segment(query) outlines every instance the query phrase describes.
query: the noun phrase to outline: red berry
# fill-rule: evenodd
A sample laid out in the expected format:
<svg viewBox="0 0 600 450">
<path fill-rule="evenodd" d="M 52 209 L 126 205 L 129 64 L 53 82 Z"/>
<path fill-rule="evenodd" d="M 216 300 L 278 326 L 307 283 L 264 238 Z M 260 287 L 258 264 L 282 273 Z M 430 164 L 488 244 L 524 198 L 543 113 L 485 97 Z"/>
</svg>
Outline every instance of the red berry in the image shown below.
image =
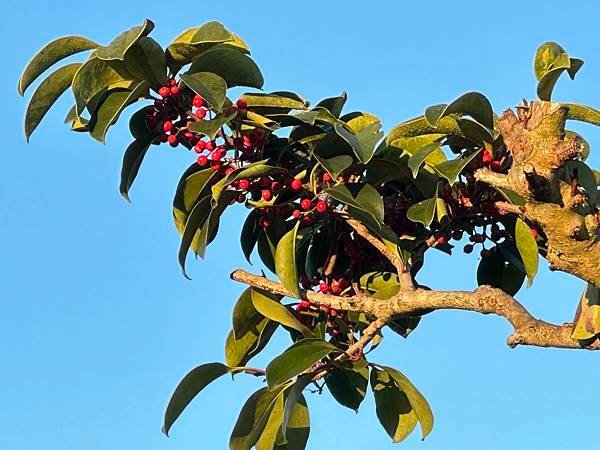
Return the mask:
<svg viewBox="0 0 600 450">
<path fill-rule="evenodd" d="M 171 93 L 170 88 L 167 86 L 162 86 L 159 90 L 159 95 L 163 96 L 161 97 L 166 97 L 170 95 Z"/>
<path fill-rule="evenodd" d="M 264 201 L 270 201 L 272 198 L 272 192 L 269 190 L 262 190 L 261 192 L 261 196 Z"/>
<path fill-rule="evenodd" d="M 228 176 L 232 174 L 235 170 L 233 167 L 228 167 L 225 172 L 225 175 Z"/>
<path fill-rule="evenodd" d="M 272 182 L 270 187 L 273 192 L 278 192 L 281 188 L 281 183 L 275 181 L 273 182 Z"/>
<path fill-rule="evenodd" d="M 180 88 L 176 85 L 174 85 L 170 87 L 170 92 L 172 95 L 176 95 L 179 94 L 180 90 Z"/>
<path fill-rule="evenodd" d="M 311 305 L 311 303 L 307 300 L 302 300 L 299 305 L 303 308 L 306 309 L 310 307 Z"/>
<path fill-rule="evenodd" d="M 169 132 L 172 130 L 173 126 L 172 122 L 168 120 L 163 123 L 163 131 L 165 132 Z"/>
<path fill-rule="evenodd" d="M 322 177 L 322 181 L 326 183 L 329 183 L 332 179 L 331 175 L 327 172 L 325 172 Z"/>
<path fill-rule="evenodd" d="M 446 242 L 446 237 L 442 235 L 438 237 L 436 242 L 439 244 L 445 244 Z"/>
<path fill-rule="evenodd" d="M 296 191 L 302 189 L 302 181 L 298 179 L 294 179 L 291 183 L 291 188 Z"/>
<path fill-rule="evenodd" d="M 327 293 L 329 290 L 329 286 L 327 282 L 323 281 L 322 280 L 319 284 L 319 290 L 323 293 Z"/>
<path fill-rule="evenodd" d="M 493 158 L 490 152 L 486 149 L 485 150 L 484 148 L 482 160 L 483 158 L 483 164 L 488 165 L 486 164 L 490 164 L 493 160 Z"/>
<path fill-rule="evenodd" d="M 189 140 L 191 140 L 195 138 L 196 137 L 195 134 L 189 131 L 186 131 L 184 134 L 185 137 Z"/>
<path fill-rule="evenodd" d="M 301 216 L 301 212 L 299 210 L 295 209 L 292 213 L 292 216 L 296 219 L 297 219 Z"/>
<path fill-rule="evenodd" d="M 249 180 L 245 179 L 241 179 L 243 180 L 239 180 L 239 185 L 240 189 L 244 190 L 248 190 L 250 186 L 250 184 Z"/>
<path fill-rule="evenodd" d="M 207 156 L 203 155 L 199 155 L 197 159 L 197 163 L 201 166 L 205 166 L 207 164 L 208 160 Z"/>
<path fill-rule="evenodd" d="M 202 153 L 203 149 L 203 146 L 200 146 L 199 143 L 204 141 L 199 141 L 194 147 L 194 151 L 197 153 Z"/>
<path fill-rule="evenodd" d="M 178 140 L 177 136 L 172 134 L 168 136 L 168 142 L 172 147 L 176 147 L 178 144 Z"/>
<path fill-rule="evenodd" d="M 210 155 L 211 160 L 214 161 L 218 161 L 220 160 L 222 156 L 221 151 L 217 150 L 214 150 Z"/>
<path fill-rule="evenodd" d="M 312 201 L 310 199 L 306 198 L 301 201 L 300 205 L 303 210 L 307 210 L 311 209 L 312 205 Z"/>
<path fill-rule="evenodd" d="M 246 195 L 244 194 L 239 194 L 237 197 L 237 202 L 240 203 L 244 203 L 246 200 Z"/>
<path fill-rule="evenodd" d="M 271 221 L 267 218 L 264 217 L 260 219 L 260 226 L 264 228 L 268 228 L 271 224 Z"/>
<path fill-rule="evenodd" d="M 206 147 L 205 147 L 208 151 L 212 151 L 215 147 L 215 145 L 214 141 L 207 141 L 206 143 Z"/>
<path fill-rule="evenodd" d="M 536 240 L 538 237 L 538 232 L 536 228 L 532 227 L 530 229 L 532 235 Z"/>
<path fill-rule="evenodd" d="M 331 284 L 331 292 L 334 294 L 338 294 L 341 292 L 341 288 L 340 284 L 336 281 L 334 279 Z M 336 310 L 331 310 L 334 311 Z M 337 311 L 336 312 L 337 314 Z"/>
<path fill-rule="evenodd" d="M 195 116 L 199 119 L 201 120 L 205 118 L 207 111 L 204 109 L 199 109 L 195 112 Z"/>
<path fill-rule="evenodd" d="M 213 162 L 212 164 L 211 162 L 211 169 L 214 171 L 220 171 L 222 167 L 222 165 L 218 163 Z"/>
<path fill-rule="evenodd" d="M 196 95 L 193 99 L 192 103 L 194 107 L 198 108 L 202 107 L 204 103 L 204 99 L 200 95 Z"/>
<path fill-rule="evenodd" d="M 338 315 L 338 311 L 335 309 L 331 308 L 330 311 L 330 315 L 334 317 Z"/>
<path fill-rule="evenodd" d="M 316 205 L 316 209 L 319 213 L 323 213 L 327 211 L 327 205 L 325 201 L 318 201 Z"/>
<path fill-rule="evenodd" d="M 314 220 L 313 220 L 312 216 L 308 215 L 302 218 L 302 223 L 307 226 L 308 226 L 312 225 Z"/>
<path fill-rule="evenodd" d="M 170 79 L 169 81 L 168 79 L 168 85 L 171 86 L 175 86 L 177 83 L 178 82 L 174 79 Z"/>
<path fill-rule="evenodd" d="M 248 104 L 246 99 L 242 98 L 239 98 L 236 103 L 236 107 L 239 109 L 247 109 Z"/>
<path fill-rule="evenodd" d="M 167 142 L 168 138 L 168 137 L 165 133 L 161 133 L 159 136 L 159 141 L 163 143 Z"/>
<path fill-rule="evenodd" d="M 494 160 L 495 161 L 491 161 L 490 166 L 490 168 L 494 171 L 499 171 L 501 168 L 502 164 L 498 161 Z"/>
</svg>

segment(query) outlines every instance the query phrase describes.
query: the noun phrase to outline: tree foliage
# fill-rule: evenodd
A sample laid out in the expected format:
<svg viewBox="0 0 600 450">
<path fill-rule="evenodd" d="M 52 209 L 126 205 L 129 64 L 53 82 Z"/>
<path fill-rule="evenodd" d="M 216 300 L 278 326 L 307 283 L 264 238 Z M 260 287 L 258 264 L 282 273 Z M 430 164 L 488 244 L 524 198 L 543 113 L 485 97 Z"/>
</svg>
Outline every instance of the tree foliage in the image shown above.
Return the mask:
<svg viewBox="0 0 600 450">
<path fill-rule="evenodd" d="M 573 79 L 584 61 L 569 56 L 557 43 L 541 44 L 533 61 L 539 101 L 519 105 L 516 115 L 496 116 L 486 96 L 471 91 L 447 103 L 430 106 L 418 117 L 402 122 L 384 134 L 380 120 L 370 112 L 345 111 L 346 93 L 311 104 L 295 92 L 263 92 L 264 79 L 244 40 L 215 21 L 182 32 L 164 49 L 150 35 L 155 25 L 150 20 L 121 34 L 105 47 L 79 35 L 50 41 L 28 64 L 17 86 L 21 95 L 48 69 L 69 56 L 88 51 L 85 61 L 61 66 L 39 83 L 28 104 L 24 127 L 28 140 L 52 104 L 70 88 L 75 102 L 64 120 L 74 131 L 88 133 L 101 143 L 128 106 L 144 104 L 128 118 L 133 141 L 124 153 L 119 191 L 127 199 L 147 153 L 162 144 L 190 153 L 191 165 L 181 176 L 174 193 L 173 218 L 181 237 L 178 259 L 184 274 L 188 253 L 204 257 L 207 247 L 217 237 L 221 216 L 237 204 L 249 212 L 240 232 L 240 243 L 247 261 L 258 259 L 281 283 L 236 271 L 232 277 L 249 285 L 233 308 L 232 328 L 225 344 L 225 361 L 196 366 L 177 386 L 165 413 L 164 430 L 166 434 L 186 407 L 209 383 L 226 374 L 264 377 L 267 384 L 249 396 L 240 413 L 229 441 L 231 450 L 304 449 L 311 425 L 304 390 L 313 384 L 320 392 L 326 388 L 339 404 L 357 411 L 369 390 L 374 394 L 377 417 L 394 443 L 402 441 L 419 425 L 424 438 L 432 431 L 433 413 L 420 391 L 398 370 L 377 364 L 369 354 L 381 343 L 384 326 L 406 338 L 427 314 L 435 309 L 454 308 L 504 315 L 516 329 L 512 344 L 595 348 L 600 327 L 597 251 L 599 174 L 585 163 L 590 147 L 580 135 L 564 129 L 566 119 L 600 125 L 600 111 L 584 105 L 550 102 L 555 84 L 564 71 Z M 572 327 L 546 326 L 558 336 L 555 341 L 539 341 L 537 335 L 527 335 L 528 317 L 510 299 L 526 284 L 533 284 L 542 256 L 555 266 L 589 282 Z M 452 254 L 462 239 L 469 239 L 462 251 L 481 255 L 476 275 L 479 285 L 495 288 L 475 291 L 479 303 L 472 305 L 466 293 L 439 293 L 417 283 L 428 250 Z M 280 327 L 287 331 L 292 344 L 262 370 L 247 366 Z M 560 258 L 570 240 L 588 244 L 591 263 L 572 268 Z M 576 235 L 559 229 L 563 212 L 583 218 Z M 535 150 L 542 145 L 559 149 L 543 161 Z M 229 89 L 240 86 L 252 89 L 237 99 L 228 98 Z M 554 208 L 537 213 L 545 205 Z"/>
</svg>

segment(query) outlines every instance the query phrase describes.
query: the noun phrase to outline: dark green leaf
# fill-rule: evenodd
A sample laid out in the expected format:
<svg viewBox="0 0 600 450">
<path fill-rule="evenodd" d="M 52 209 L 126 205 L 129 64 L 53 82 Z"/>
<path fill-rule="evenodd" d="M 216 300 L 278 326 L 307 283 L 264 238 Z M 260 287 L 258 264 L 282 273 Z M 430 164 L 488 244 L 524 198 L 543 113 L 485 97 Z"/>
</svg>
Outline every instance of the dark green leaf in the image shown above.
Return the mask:
<svg viewBox="0 0 600 450">
<path fill-rule="evenodd" d="M 477 272 L 477 281 L 479 285 L 487 285 L 501 289 L 513 297 L 519 291 L 525 278 L 525 273 L 520 270 L 517 266 L 506 260 L 502 252 L 496 251 L 490 255 L 482 257 L 479 264 Z"/>
<path fill-rule="evenodd" d="M 195 121 L 188 127 L 190 131 L 204 135 L 210 138 L 210 139 L 214 139 L 216 135 L 222 127 L 235 117 L 237 113 L 234 111 L 229 114 L 221 114 L 217 115 L 214 119 L 209 120 Z"/>
<path fill-rule="evenodd" d="M 247 261 L 251 264 L 250 258 L 258 239 L 261 228 L 259 222 L 260 216 L 257 209 L 253 209 L 247 217 L 242 228 L 240 238 L 242 250 Z"/>
<path fill-rule="evenodd" d="M 280 355 L 272 360 L 266 367 L 266 378 L 269 389 L 274 389 L 308 369 L 337 348 L 335 346 L 319 338 L 309 338 L 298 341 L 287 349 Z"/>
<path fill-rule="evenodd" d="M 259 68 L 253 60 L 242 52 L 234 48 L 222 47 L 216 47 L 202 54 L 194 60 L 187 73 L 210 72 L 217 74 L 226 81 L 228 87 L 243 86 L 253 87 L 260 89 L 264 85 L 264 80 Z"/>
<path fill-rule="evenodd" d="M 245 99 L 248 105 L 248 108 L 262 115 L 279 114 L 287 112 L 291 110 L 306 110 L 308 106 L 308 102 L 295 94 L 287 92 L 275 92 L 271 93 L 247 93 L 241 96 L 241 98 Z"/>
<path fill-rule="evenodd" d="M 25 133 L 27 140 L 39 124 L 49 109 L 56 101 L 71 85 L 74 75 L 81 66 L 80 62 L 64 66 L 58 69 L 49 75 L 38 87 L 34 93 L 28 105 L 25 118 Z"/>
<path fill-rule="evenodd" d="M 327 98 L 320 101 L 314 108 L 321 107 L 326 108 L 334 117 L 339 118 L 341 114 L 343 107 L 347 100 L 347 92 L 342 92 L 339 96 Z"/>
<path fill-rule="evenodd" d="M 231 367 L 243 366 L 248 363 L 251 359 L 262 351 L 269 341 L 279 325 L 277 322 L 264 318 L 253 328 L 249 329 L 244 335 L 236 339 L 232 329 L 229 334 L 226 341 L 225 352 L 226 363 Z"/>
<path fill-rule="evenodd" d="M 129 30 L 124 32 L 118 36 L 107 46 L 101 47 L 95 52 L 95 56 L 99 59 L 104 60 L 123 60 L 127 51 L 142 37 L 146 36 L 151 32 L 154 27 L 154 23 L 147 18 L 142 25 L 134 27 Z"/>
<path fill-rule="evenodd" d="M 366 213 L 381 226 L 384 219 L 384 209 L 383 202 L 380 195 L 376 189 L 369 184 L 355 183 L 353 184 L 341 185 L 326 189 L 324 192 L 328 194 L 333 198 L 341 202 Z"/>
<path fill-rule="evenodd" d="M 466 157 L 461 157 L 451 160 L 445 161 L 441 163 L 434 166 L 434 168 L 440 175 L 448 180 L 452 184 L 455 182 L 458 176 L 465 167 L 476 157 L 480 154 L 481 150 L 478 150 Z"/>
<path fill-rule="evenodd" d="M 181 75 L 181 80 L 193 90 L 197 94 L 203 97 L 213 108 L 219 112 L 221 112 L 226 96 L 227 85 L 224 79 L 214 73 L 208 72 L 199 72 L 197 73 Z"/>
<path fill-rule="evenodd" d="M 440 147 L 438 143 L 433 143 L 427 145 L 413 154 L 408 161 L 408 166 L 411 170 L 413 177 L 416 178 L 421 166 L 430 155 L 437 150 L 440 150 Z"/>
<path fill-rule="evenodd" d="M 436 126 L 441 118 L 454 114 L 467 115 L 471 117 L 482 125 L 490 129 L 494 129 L 494 119 L 492 107 L 490 102 L 483 94 L 476 92 L 470 92 L 465 94 L 464 94 L 443 108 L 439 115 L 435 120 L 434 126 Z"/>
<path fill-rule="evenodd" d="M 298 381 L 289 389 L 288 394 L 285 400 L 284 415 L 281 431 L 282 436 L 285 443 L 278 443 L 274 450 L 304 450 L 310 433 L 310 421 L 308 408 L 302 392 L 313 377 L 309 376 L 307 377 L 300 377 L 303 381 Z"/>
<path fill-rule="evenodd" d="M 123 110 L 128 106 L 145 97 L 148 93 L 148 86 L 145 81 L 141 81 L 131 87 L 131 90 L 117 90 L 109 93 L 96 110 L 94 115 L 93 126 L 91 127 L 90 134 L 92 137 L 100 142 L 104 143 L 106 134 L 110 126 L 115 124 Z"/>
<path fill-rule="evenodd" d="M 565 103 L 561 104 L 568 107 L 567 119 L 576 120 L 585 122 L 600 126 L 600 111 L 588 106 L 571 103 Z"/>
<path fill-rule="evenodd" d="M 412 205 L 407 211 L 407 217 L 414 222 L 421 223 L 425 226 L 428 227 L 433 221 L 437 204 L 437 192 L 434 197 L 424 200 Z"/>
<path fill-rule="evenodd" d="M 221 376 L 229 372 L 230 368 L 220 363 L 209 363 L 197 367 L 187 374 L 177 387 L 170 400 L 165 413 L 163 431 L 167 436 L 171 427 L 187 406 L 206 386 Z"/>
<path fill-rule="evenodd" d="M 28 64 L 19 80 L 18 87 L 18 93 L 22 96 L 29 85 L 40 75 L 46 70 L 57 62 L 69 56 L 88 50 L 98 48 L 98 44 L 86 38 L 78 36 L 69 36 L 57 39 L 47 44 L 36 54 Z"/>
<path fill-rule="evenodd" d="M 136 44 L 129 48 L 125 55 L 124 62 L 126 70 L 134 77 L 141 80 L 146 80 L 150 86 L 157 90 L 167 82 L 167 67 L 165 55 L 161 46 L 153 39 L 149 37 L 142 37 Z"/>
<path fill-rule="evenodd" d="M 129 191 L 138 173 L 140 167 L 153 139 L 153 137 L 151 136 L 134 140 L 127 148 L 124 154 L 121 171 L 120 187 L 119 188 L 121 194 L 126 200 L 130 201 L 129 195 Z"/>
<path fill-rule="evenodd" d="M 326 377 L 326 384 L 333 397 L 342 405 L 347 407 L 357 412 L 365 396 L 368 384 L 369 369 L 365 367 L 359 370 L 355 370 L 343 368 L 333 368 Z"/>
<path fill-rule="evenodd" d="M 166 52 L 168 59 L 173 63 L 174 69 L 178 69 L 179 67 L 189 63 L 203 52 L 221 43 L 235 43 L 237 36 L 225 29 L 222 24 L 213 21 L 204 24 L 199 27 L 188 29 L 175 38 L 171 44 L 167 47 Z"/>
<path fill-rule="evenodd" d="M 185 271 L 185 263 L 188 250 L 192 247 L 193 249 L 193 241 L 196 239 L 201 239 L 196 235 L 199 233 L 199 229 L 206 223 L 212 211 L 211 208 L 211 196 L 207 196 L 195 204 L 187 218 L 180 245 L 178 259 L 184 276 L 189 279 Z"/>
<path fill-rule="evenodd" d="M 296 297 L 300 297 L 300 291 L 298 283 L 298 274 L 296 258 L 296 254 L 297 234 L 300 222 L 297 222 L 295 226 L 290 231 L 285 234 L 277 244 L 275 255 L 275 267 L 277 275 L 285 287 Z"/>
</svg>

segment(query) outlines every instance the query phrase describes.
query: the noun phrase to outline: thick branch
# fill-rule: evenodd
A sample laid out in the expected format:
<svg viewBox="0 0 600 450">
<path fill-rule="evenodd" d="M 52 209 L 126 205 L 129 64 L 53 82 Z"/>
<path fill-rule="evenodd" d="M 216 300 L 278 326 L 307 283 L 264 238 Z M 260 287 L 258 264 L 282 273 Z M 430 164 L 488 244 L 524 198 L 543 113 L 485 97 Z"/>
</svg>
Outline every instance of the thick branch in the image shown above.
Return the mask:
<svg viewBox="0 0 600 450">
<path fill-rule="evenodd" d="M 472 311 L 484 314 L 494 314 L 505 318 L 514 327 L 514 332 L 508 339 L 509 346 L 524 345 L 574 349 L 581 348 L 578 341 L 571 340 L 571 324 L 559 325 L 551 324 L 535 318 L 516 300 L 499 289 L 483 286 L 473 291 L 431 291 L 419 289 L 401 292 L 398 296 L 388 300 L 379 300 L 360 294 L 349 297 L 341 297 L 307 291 L 306 298 L 316 306 L 325 305 L 341 310 L 361 312 L 380 320 L 384 323 L 394 316 L 410 315 L 425 310 L 438 310 L 451 309 Z M 295 297 L 282 284 L 238 269 L 231 274 L 232 279 L 266 291 L 290 297 Z M 600 345 L 596 343 L 589 349 L 597 349 Z"/>
</svg>

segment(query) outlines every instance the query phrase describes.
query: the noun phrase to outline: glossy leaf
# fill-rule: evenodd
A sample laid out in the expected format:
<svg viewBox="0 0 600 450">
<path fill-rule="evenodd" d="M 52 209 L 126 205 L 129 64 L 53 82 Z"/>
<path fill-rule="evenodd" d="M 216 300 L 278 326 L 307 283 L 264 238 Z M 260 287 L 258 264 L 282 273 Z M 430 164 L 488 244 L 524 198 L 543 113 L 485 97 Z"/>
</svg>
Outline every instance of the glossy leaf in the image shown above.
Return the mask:
<svg viewBox="0 0 600 450">
<path fill-rule="evenodd" d="M 341 185 L 330 188 L 324 190 L 324 193 L 328 194 L 333 198 L 357 210 L 364 212 L 374 220 L 380 227 L 384 219 L 384 206 L 380 195 L 376 189 L 369 184 L 354 183 L 352 184 Z"/>
<path fill-rule="evenodd" d="M 127 71 L 134 77 L 138 79 L 147 81 L 156 91 L 167 82 L 167 65 L 165 55 L 161 46 L 153 39 L 149 37 L 141 37 L 136 44 L 130 47 L 125 54 L 124 59 L 124 64 Z"/>
<path fill-rule="evenodd" d="M 293 110 L 306 110 L 308 106 L 308 102 L 295 94 L 286 92 L 274 92 L 270 93 L 247 93 L 241 96 L 248 103 L 248 108 L 254 110 L 260 114 L 267 115 L 270 113 L 281 113 Z"/>
<path fill-rule="evenodd" d="M 37 127 L 49 109 L 56 101 L 71 85 L 74 75 L 81 66 L 80 62 L 61 67 L 48 76 L 38 87 L 34 93 L 28 105 L 25 117 L 25 132 L 27 141 Z"/>
<path fill-rule="evenodd" d="M 268 343 L 274 333 L 279 325 L 277 322 L 264 318 L 252 328 L 248 329 L 244 335 L 236 338 L 232 329 L 227 338 L 225 348 L 225 359 L 227 364 L 231 367 L 246 365 L 252 358 L 260 353 Z"/>
<path fill-rule="evenodd" d="M 235 43 L 237 37 L 225 28 L 222 24 L 214 21 L 203 24 L 199 27 L 192 28 L 185 31 L 175 38 L 171 44 L 167 47 L 166 52 L 168 60 L 172 62 L 172 66 L 176 69 L 193 61 L 197 56 L 215 46 L 224 43 Z"/>
<path fill-rule="evenodd" d="M 449 183 L 453 184 L 456 180 L 458 176 L 467 165 L 475 158 L 480 154 L 481 150 L 479 150 L 474 152 L 465 158 L 463 157 L 458 158 L 451 160 L 445 161 L 441 163 L 434 166 L 435 171 L 441 176 L 447 179 Z"/>
<path fill-rule="evenodd" d="M 142 25 L 134 27 L 122 33 L 118 36 L 108 45 L 100 48 L 95 52 L 95 56 L 99 59 L 104 60 L 123 60 L 127 51 L 141 38 L 148 35 L 154 27 L 154 23 L 147 18 Z"/>
<path fill-rule="evenodd" d="M 212 211 L 211 208 L 211 200 L 210 196 L 206 196 L 195 205 L 190 212 L 186 222 L 181 241 L 179 250 L 178 259 L 184 276 L 189 279 L 186 273 L 185 268 L 186 257 L 189 249 L 193 248 L 192 244 L 195 239 L 201 239 L 196 235 L 207 221 Z"/>
<path fill-rule="evenodd" d="M 170 400 L 165 413 L 163 431 L 167 436 L 171 427 L 187 406 L 206 386 L 227 373 L 230 372 L 230 368 L 220 363 L 209 363 L 197 367 L 187 374 L 178 385 Z"/>
<path fill-rule="evenodd" d="M 309 413 L 306 401 L 302 393 L 306 382 L 302 382 L 304 387 L 299 385 L 301 381 L 297 381 L 289 390 L 284 405 L 284 415 L 281 430 L 282 437 L 285 443 L 280 443 L 275 446 L 274 450 L 305 450 L 310 431 L 310 420 Z M 313 377 L 306 377 L 309 383 Z M 297 390 L 295 394 L 292 391 Z"/>
<path fill-rule="evenodd" d="M 264 80 L 259 68 L 251 58 L 237 49 L 224 47 L 216 47 L 202 54 L 197 58 L 194 61 L 187 72 L 188 74 L 200 72 L 211 72 L 217 74 L 226 81 L 228 87 L 243 86 L 258 88 L 263 88 Z"/>
<path fill-rule="evenodd" d="M 131 79 L 131 75 L 127 72 L 122 61 L 104 61 L 93 57 L 80 67 L 73 79 L 72 86 L 76 102 L 78 116 L 82 114 L 83 110 L 91 100 L 110 89 L 121 88 L 127 89 L 136 82 Z"/>
<path fill-rule="evenodd" d="M 18 87 L 19 94 L 23 95 L 26 89 L 44 72 L 50 67 L 59 61 L 67 57 L 81 52 L 98 48 L 98 44 L 84 37 L 78 36 L 67 36 L 52 41 L 44 46 L 31 60 L 28 64 L 19 80 Z"/>
<path fill-rule="evenodd" d="M 470 92 L 465 94 L 464 94 L 443 108 L 435 119 L 434 124 L 436 126 L 441 118 L 454 114 L 467 115 L 471 117 L 481 124 L 489 129 L 494 129 L 494 119 L 492 107 L 489 101 L 483 94 L 476 92 Z"/>
<path fill-rule="evenodd" d="M 128 106 L 142 98 L 148 94 L 148 86 L 145 81 L 141 81 L 134 85 L 131 90 L 120 90 L 109 93 L 96 110 L 94 117 L 93 126 L 89 132 L 92 137 L 100 142 L 104 143 L 107 132 L 110 126 L 115 124 L 123 110 Z"/>
<path fill-rule="evenodd" d="M 425 226 L 428 227 L 433 221 L 437 204 L 437 193 L 435 196 L 412 205 L 410 207 L 407 211 L 407 217 L 412 221 L 417 223 L 421 223 Z"/>
<path fill-rule="evenodd" d="M 339 96 L 327 98 L 320 101 L 314 108 L 321 107 L 326 108 L 334 117 L 339 118 L 341 114 L 343 107 L 347 100 L 347 92 L 342 92 Z"/>
<path fill-rule="evenodd" d="M 277 275 L 287 290 L 295 296 L 300 298 L 300 291 L 298 283 L 298 272 L 296 260 L 296 254 L 297 234 L 300 222 L 297 222 L 295 226 L 290 231 L 285 234 L 277 244 L 275 255 L 275 267 Z"/>
<path fill-rule="evenodd" d="M 128 201 L 130 201 L 129 195 L 129 191 L 139 171 L 139 169 L 148 150 L 154 138 L 150 136 L 148 137 L 134 140 L 128 147 L 124 153 L 122 165 L 119 190 L 122 196 Z"/>
<path fill-rule="evenodd" d="M 477 279 L 478 285 L 487 285 L 501 289 L 509 295 L 514 296 L 520 289 L 525 279 L 525 273 L 512 263 L 506 260 L 501 251 L 496 251 L 490 255 L 481 258 L 477 271 Z"/>
<path fill-rule="evenodd" d="M 274 405 L 270 413 L 264 428 L 259 439 L 255 445 L 256 450 L 272 450 L 274 449 L 279 436 L 283 420 L 285 393 L 276 398 Z"/>
<path fill-rule="evenodd" d="M 266 375 L 267 383 L 270 389 L 274 389 L 308 369 L 337 348 L 335 346 L 319 338 L 309 338 L 298 341 L 288 348 L 283 353 L 272 360 L 266 367 Z"/>
<path fill-rule="evenodd" d="M 436 143 L 432 143 L 425 146 L 421 149 L 416 152 L 409 158 L 408 162 L 408 166 L 411 170 L 413 177 L 416 178 L 419 171 L 422 165 L 425 161 L 431 154 L 437 150 L 440 150 L 440 146 Z"/>
<path fill-rule="evenodd" d="M 193 90 L 197 94 L 203 97 L 213 108 L 219 112 L 221 112 L 226 96 L 227 85 L 224 79 L 214 73 L 208 72 L 199 72 L 197 73 L 181 75 L 181 80 Z"/>
<path fill-rule="evenodd" d="M 252 302 L 256 310 L 265 317 L 266 317 L 282 325 L 296 330 L 307 336 L 312 336 L 313 333 L 292 314 L 289 309 L 280 303 L 278 299 L 262 291 L 254 289 L 252 293 Z"/>
<path fill-rule="evenodd" d="M 253 209 L 247 217 L 241 230 L 240 239 L 242 250 L 247 261 L 251 264 L 250 258 L 255 246 L 256 246 L 259 234 L 261 230 L 260 224 L 259 222 L 260 216 L 257 209 Z"/>
<path fill-rule="evenodd" d="M 216 135 L 222 127 L 235 117 L 237 113 L 234 111 L 229 114 L 219 114 L 215 119 L 198 121 L 194 122 L 188 127 L 190 131 L 201 134 L 210 138 L 210 139 L 214 139 Z"/>
<path fill-rule="evenodd" d="M 411 405 L 407 396 L 393 379 L 387 371 L 374 368 L 371 370 L 370 383 L 375 399 L 377 417 L 385 430 L 395 443 L 403 441 L 407 436 L 411 434 L 418 422 L 418 417 Z"/>
<path fill-rule="evenodd" d="M 343 368 L 332 368 L 325 379 L 327 387 L 332 395 L 338 403 L 357 412 L 366 394 L 368 383 L 369 371 L 367 366 L 359 370 L 355 370 Z"/>
<path fill-rule="evenodd" d="M 519 218 L 517 218 L 515 226 L 515 242 L 524 265 L 528 280 L 528 286 L 531 286 L 533 280 L 537 273 L 539 260 L 538 249 L 537 243 L 528 225 L 524 221 Z"/>
</svg>

